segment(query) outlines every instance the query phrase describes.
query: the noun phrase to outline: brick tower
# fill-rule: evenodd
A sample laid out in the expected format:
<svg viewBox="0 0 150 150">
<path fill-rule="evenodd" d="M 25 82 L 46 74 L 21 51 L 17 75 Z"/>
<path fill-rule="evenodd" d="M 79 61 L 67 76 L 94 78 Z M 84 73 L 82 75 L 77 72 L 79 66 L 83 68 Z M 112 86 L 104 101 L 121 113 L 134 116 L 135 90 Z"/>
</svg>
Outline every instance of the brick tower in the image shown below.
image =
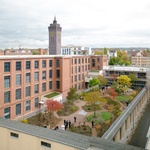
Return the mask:
<svg viewBox="0 0 150 150">
<path fill-rule="evenodd" d="M 48 27 L 49 33 L 49 55 L 61 55 L 61 31 L 62 27 L 61 29 L 60 24 L 57 24 L 56 17 L 54 17 L 54 19 L 53 24 L 49 24 L 51 25 Z"/>
</svg>

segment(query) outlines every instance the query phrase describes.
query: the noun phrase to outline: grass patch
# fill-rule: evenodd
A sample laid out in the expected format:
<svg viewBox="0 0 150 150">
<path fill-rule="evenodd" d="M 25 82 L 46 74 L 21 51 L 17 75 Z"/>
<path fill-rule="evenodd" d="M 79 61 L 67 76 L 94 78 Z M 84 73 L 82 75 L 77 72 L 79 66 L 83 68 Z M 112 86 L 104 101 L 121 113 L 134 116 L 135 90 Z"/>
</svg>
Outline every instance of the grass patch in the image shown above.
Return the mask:
<svg viewBox="0 0 150 150">
<path fill-rule="evenodd" d="M 107 121 L 114 117 L 112 113 L 108 112 L 98 112 L 100 113 L 96 113 L 96 118 L 92 118 L 94 117 L 94 114 L 92 114 L 87 117 L 87 121 L 90 122 L 91 122 L 93 119 L 95 123 L 98 124 L 98 123 Z"/>
<path fill-rule="evenodd" d="M 43 97 L 50 98 L 51 98 L 60 94 L 61 93 L 54 92 L 52 93 L 51 93 L 47 95 L 46 95 Z"/>
<path fill-rule="evenodd" d="M 130 96 L 128 95 L 120 95 L 116 97 L 116 100 L 121 101 L 125 101 L 130 100 Z"/>
</svg>

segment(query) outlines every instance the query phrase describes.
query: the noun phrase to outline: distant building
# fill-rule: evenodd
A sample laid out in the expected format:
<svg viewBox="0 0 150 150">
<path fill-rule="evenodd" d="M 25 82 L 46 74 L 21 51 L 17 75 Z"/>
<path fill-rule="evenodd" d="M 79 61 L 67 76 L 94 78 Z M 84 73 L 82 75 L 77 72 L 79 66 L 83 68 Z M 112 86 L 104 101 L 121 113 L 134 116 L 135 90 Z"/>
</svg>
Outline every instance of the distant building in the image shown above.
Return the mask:
<svg viewBox="0 0 150 150">
<path fill-rule="evenodd" d="M 115 57 L 117 57 L 117 50 L 108 50 L 108 60 L 110 60 L 110 58 Z"/>
<path fill-rule="evenodd" d="M 91 47 L 77 46 L 71 45 L 67 45 L 69 46 L 62 46 L 61 49 L 61 54 L 64 55 L 91 55 Z"/>
<path fill-rule="evenodd" d="M 54 17 L 54 19 L 53 24 L 50 24 L 49 28 L 48 26 L 49 34 L 49 54 L 52 55 L 61 55 L 61 33 L 62 27 L 61 29 L 60 24 L 57 24 L 56 17 Z"/>
</svg>

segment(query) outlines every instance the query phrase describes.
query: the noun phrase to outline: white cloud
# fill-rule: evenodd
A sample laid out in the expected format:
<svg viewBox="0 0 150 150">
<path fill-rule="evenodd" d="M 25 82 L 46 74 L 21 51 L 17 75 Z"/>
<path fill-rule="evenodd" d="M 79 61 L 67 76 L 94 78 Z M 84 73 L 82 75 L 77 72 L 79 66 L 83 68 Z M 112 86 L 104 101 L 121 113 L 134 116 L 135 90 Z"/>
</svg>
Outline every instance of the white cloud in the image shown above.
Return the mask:
<svg viewBox="0 0 150 150">
<path fill-rule="evenodd" d="M 25 0 L 12 0 L 14 1 L 6 0 L 0 0 L 0 48 L 14 47 L 18 47 L 20 45 L 24 45 L 24 47 L 38 47 L 48 48 L 48 27 L 50 23 L 52 23 L 54 15 L 56 15 L 58 23 L 62 26 L 62 45 L 67 45 L 71 44 L 78 45 L 83 45 L 95 47 L 117 47 L 121 46 L 124 47 L 136 46 L 134 47 L 145 46 L 150 47 L 150 1 L 146 0 L 142 1 L 142 0 L 103 0 L 77 0 L 73 1 L 69 0 Z"/>
</svg>

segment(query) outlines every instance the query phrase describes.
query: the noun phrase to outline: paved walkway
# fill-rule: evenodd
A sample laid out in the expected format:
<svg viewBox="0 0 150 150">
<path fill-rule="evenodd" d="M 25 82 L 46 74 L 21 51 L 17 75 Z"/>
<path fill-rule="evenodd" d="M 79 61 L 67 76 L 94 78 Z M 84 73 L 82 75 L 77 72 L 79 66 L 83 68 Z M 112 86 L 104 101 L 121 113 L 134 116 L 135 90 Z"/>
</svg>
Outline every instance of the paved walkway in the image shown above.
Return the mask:
<svg viewBox="0 0 150 150">
<path fill-rule="evenodd" d="M 73 103 L 80 108 L 79 109 L 79 110 L 72 114 L 68 116 L 58 116 L 57 113 L 54 113 L 56 117 L 61 119 L 61 120 L 57 126 L 60 128 L 61 128 L 61 125 L 64 125 L 64 120 L 70 120 L 72 124 L 79 125 L 80 122 L 82 123 L 80 125 L 82 125 L 85 120 L 86 126 L 87 125 L 89 125 L 92 129 L 92 136 L 96 136 L 97 135 L 96 130 L 95 128 L 92 128 L 92 126 L 91 122 L 87 122 L 85 119 L 86 117 L 87 116 L 93 113 L 94 112 L 85 112 L 82 108 L 83 105 L 84 107 L 85 103 L 86 102 L 79 100 L 77 100 Z M 74 123 L 74 116 L 76 116 L 76 123 Z"/>
</svg>

